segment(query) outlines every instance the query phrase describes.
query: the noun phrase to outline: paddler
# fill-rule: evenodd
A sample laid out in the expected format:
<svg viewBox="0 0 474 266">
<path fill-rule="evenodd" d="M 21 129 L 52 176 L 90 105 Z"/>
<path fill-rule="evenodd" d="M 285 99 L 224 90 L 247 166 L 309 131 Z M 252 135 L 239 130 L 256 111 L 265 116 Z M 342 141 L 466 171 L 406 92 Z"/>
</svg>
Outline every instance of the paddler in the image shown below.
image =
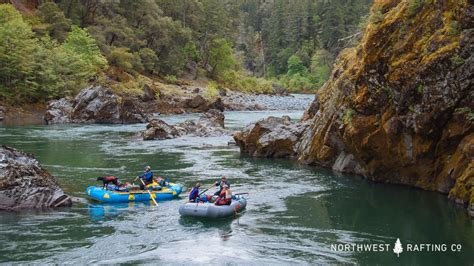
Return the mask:
<svg viewBox="0 0 474 266">
<path fill-rule="evenodd" d="M 201 187 L 201 183 L 198 182 L 193 188 L 189 195 L 189 202 L 198 202 L 199 200 L 199 188 Z"/>
<path fill-rule="evenodd" d="M 228 188 L 230 188 L 230 184 L 225 176 L 223 176 L 220 178 L 222 179 L 215 182 L 215 186 L 219 186 L 219 190 L 218 191 L 213 194 L 217 196 L 219 196 L 220 195 L 224 185 L 227 185 Z"/>
<path fill-rule="evenodd" d="M 134 182 L 139 179 L 143 180 L 143 182 L 140 182 L 140 188 L 141 190 L 145 190 L 146 185 L 153 183 L 153 173 L 150 166 L 146 166 L 144 170 L 144 173 L 138 176 L 133 180 Z"/>
<path fill-rule="evenodd" d="M 232 193 L 228 185 L 226 184 L 224 184 L 220 193 L 219 196 L 215 202 L 215 205 L 230 205 L 232 200 Z"/>
</svg>

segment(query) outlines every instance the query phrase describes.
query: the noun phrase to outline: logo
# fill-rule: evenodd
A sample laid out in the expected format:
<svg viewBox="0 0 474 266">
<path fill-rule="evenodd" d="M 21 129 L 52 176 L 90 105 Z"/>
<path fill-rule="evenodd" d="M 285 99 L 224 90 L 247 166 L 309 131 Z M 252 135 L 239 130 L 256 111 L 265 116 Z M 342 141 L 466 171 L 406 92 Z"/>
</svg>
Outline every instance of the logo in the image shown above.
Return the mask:
<svg viewBox="0 0 474 266">
<path fill-rule="evenodd" d="M 399 254 L 403 252 L 403 248 L 401 242 L 399 238 L 397 238 L 397 239 L 394 246 L 393 251 L 396 255 L 397 253 L 397 257 L 399 257 Z"/>
</svg>

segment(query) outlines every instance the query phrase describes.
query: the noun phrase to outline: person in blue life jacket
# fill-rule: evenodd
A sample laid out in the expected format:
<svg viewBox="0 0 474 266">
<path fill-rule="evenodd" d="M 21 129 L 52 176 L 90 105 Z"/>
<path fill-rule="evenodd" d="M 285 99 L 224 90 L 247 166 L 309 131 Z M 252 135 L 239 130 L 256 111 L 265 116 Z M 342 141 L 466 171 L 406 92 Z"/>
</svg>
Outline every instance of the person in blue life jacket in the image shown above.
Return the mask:
<svg viewBox="0 0 474 266">
<path fill-rule="evenodd" d="M 140 189 L 143 190 L 144 190 L 146 185 L 151 184 L 153 181 L 153 173 L 150 166 L 146 166 L 144 170 L 144 173 L 138 176 L 134 179 L 134 182 L 139 179 L 143 180 L 143 184 L 141 181 L 140 184 Z"/>
<path fill-rule="evenodd" d="M 199 202 L 199 188 L 201 187 L 201 183 L 198 182 L 193 188 L 189 195 L 189 202 Z"/>
<path fill-rule="evenodd" d="M 214 193 L 214 195 L 218 196 L 220 195 L 222 190 L 225 184 L 226 185 L 230 188 L 230 184 L 225 176 L 223 176 L 220 178 L 222 179 L 215 182 L 215 186 L 219 186 L 219 190 Z"/>
</svg>

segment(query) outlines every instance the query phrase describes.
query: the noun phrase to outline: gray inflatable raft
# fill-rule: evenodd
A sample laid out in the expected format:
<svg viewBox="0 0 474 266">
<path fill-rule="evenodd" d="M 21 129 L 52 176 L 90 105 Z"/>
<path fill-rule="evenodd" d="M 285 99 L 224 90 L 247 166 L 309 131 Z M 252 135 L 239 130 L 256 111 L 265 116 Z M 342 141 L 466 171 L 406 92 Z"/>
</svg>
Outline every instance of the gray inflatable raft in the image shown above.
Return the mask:
<svg viewBox="0 0 474 266">
<path fill-rule="evenodd" d="M 195 203 L 189 202 L 184 204 L 180 206 L 179 211 L 180 215 L 185 216 L 199 217 L 214 218 L 218 218 L 230 216 L 242 211 L 246 208 L 247 201 L 243 196 L 238 196 L 233 199 L 231 205 L 224 205 L 218 206 L 213 203 Z"/>
</svg>

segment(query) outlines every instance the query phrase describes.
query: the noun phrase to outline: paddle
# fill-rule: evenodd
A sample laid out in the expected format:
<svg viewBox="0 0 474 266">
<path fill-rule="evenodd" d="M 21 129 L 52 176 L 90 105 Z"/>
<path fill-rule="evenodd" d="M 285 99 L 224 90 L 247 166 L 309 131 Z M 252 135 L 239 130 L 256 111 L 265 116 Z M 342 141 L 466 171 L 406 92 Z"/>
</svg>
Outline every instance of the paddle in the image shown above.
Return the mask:
<svg viewBox="0 0 474 266">
<path fill-rule="evenodd" d="M 200 196 L 207 191 L 215 186 L 215 184 L 214 182 L 211 186 L 201 192 L 198 196 Z"/>
<path fill-rule="evenodd" d="M 143 185 L 145 190 L 147 191 L 150 196 L 150 197 L 152 200 L 155 206 L 159 206 L 158 205 L 156 201 L 150 191 L 146 188 L 146 184 L 144 182 L 141 178 L 139 178 Z"/>
</svg>

